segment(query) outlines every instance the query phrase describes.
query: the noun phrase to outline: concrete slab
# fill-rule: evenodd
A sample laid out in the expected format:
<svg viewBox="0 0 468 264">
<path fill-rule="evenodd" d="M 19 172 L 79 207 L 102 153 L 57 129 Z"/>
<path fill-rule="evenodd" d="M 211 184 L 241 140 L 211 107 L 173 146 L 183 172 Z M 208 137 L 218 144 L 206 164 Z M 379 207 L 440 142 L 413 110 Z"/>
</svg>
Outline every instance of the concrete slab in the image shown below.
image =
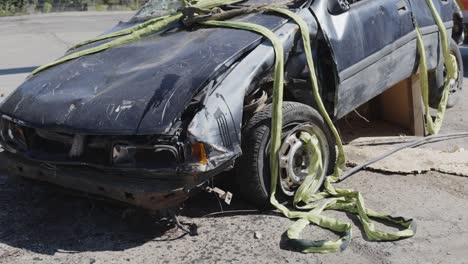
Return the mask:
<svg viewBox="0 0 468 264">
<path fill-rule="evenodd" d="M 426 148 L 411 148 L 403 150 L 385 159 L 370 165 L 367 168 L 378 171 L 394 173 L 409 174 L 419 174 L 431 171 L 436 171 L 449 174 L 468 177 L 468 151 L 463 148 L 459 147 L 449 151 L 443 151 Z M 375 145 L 351 144 L 344 147 L 347 154 L 347 160 L 349 165 L 354 166 L 361 164 L 382 154 L 387 153 L 396 148 L 398 146 L 380 145 Z M 399 138 L 395 138 L 397 141 Z"/>
</svg>

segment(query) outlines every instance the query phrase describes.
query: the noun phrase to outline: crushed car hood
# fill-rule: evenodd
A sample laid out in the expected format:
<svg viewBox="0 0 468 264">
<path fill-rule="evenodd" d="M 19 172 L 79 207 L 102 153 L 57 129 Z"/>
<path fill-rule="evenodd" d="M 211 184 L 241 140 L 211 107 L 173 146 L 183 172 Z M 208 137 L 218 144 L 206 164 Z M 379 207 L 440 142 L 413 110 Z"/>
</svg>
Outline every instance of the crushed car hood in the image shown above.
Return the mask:
<svg viewBox="0 0 468 264">
<path fill-rule="evenodd" d="M 250 32 L 224 28 L 197 28 L 185 30 L 175 27 L 171 29 L 144 37 L 139 40 L 67 62 L 44 71 L 28 79 L 8 97 L 0 108 L 0 112 L 29 126 L 65 132 L 95 134 L 165 134 L 179 118 L 196 93 L 205 86 L 208 81 L 213 78 L 240 57 L 260 43 L 261 36 Z M 257 14 L 238 19 L 259 24 L 274 29 L 284 23 L 284 19 L 274 16 L 262 14 Z M 119 25 L 115 30 L 126 26 Z"/>
</svg>

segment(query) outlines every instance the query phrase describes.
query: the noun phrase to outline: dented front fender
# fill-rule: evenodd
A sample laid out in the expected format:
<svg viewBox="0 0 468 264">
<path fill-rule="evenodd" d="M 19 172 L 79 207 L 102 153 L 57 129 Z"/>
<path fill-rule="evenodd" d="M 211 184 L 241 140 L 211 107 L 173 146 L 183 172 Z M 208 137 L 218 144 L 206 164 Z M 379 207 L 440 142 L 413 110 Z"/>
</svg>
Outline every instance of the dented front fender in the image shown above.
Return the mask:
<svg viewBox="0 0 468 264">
<path fill-rule="evenodd" d="M 242 125 L 244 110 L 244 98 L 250 92 L 256 89 L 263 76 L 272 69 L 275 59 L 275 54 L 270 42 L 264 41 L 231 69 L 224 79 L 217 84 L 210 93 L 203 107 L 194 117 L 187 130 L 187 136 L 191 142 L 203 142 L 208 146 L 209 150 L 207 150 L 208 159 L 213 167 L 217 166 L 222 161 L 236 157 L 242 154 L 241 145 L 242 129 Z M 298 43 L 299 32 L 298 27 L 294 22 L 289 22 L 275 32 L 282 42 L 284 47 L 286 60 L 289 58 L 293 50 Z M 311 34 L 315 36 L 317 28 L 317 23 L 309 11 L 303 10 L 300 14 L 310 26 L 311 30 Z"/>
</svg>

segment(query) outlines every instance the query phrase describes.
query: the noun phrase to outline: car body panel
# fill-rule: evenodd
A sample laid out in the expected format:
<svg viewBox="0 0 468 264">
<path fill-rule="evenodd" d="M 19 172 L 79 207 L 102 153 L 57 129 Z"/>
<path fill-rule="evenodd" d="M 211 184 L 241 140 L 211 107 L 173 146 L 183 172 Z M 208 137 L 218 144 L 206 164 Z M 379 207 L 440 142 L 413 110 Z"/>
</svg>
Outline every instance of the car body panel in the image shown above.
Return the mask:
<svg viewBox="0 0 468 264">
<path fill-rule="evenodd" d="M 425 1 L 403 0 L 375 1 L 361 0 L 351 5 L 350 10 L 338 15 L 331 15 L 328 11 L 327 0 L 317 0 L 312 4 L 312 8 L 331 48 L 339 80 L 337 84 L 334 105 L 334 118 L 340 118 L 402 80 L 409 77 L 414 71 L 416 64 L 416 34 L 412 19 L 413 13 L 424 35 L 424 42 L 427 49 L 428 69 L 435 69 L 440 63 L 440 55 L 437 28 Z M 453 27 L 452 18 L 453 10 L 452 1 L 436 0 L 435 5 L 449 30 Z"/>
<path fill-rule="evenodd" d="M 257 88 L 262 75 L 266 69 L 271 69 L 275 60 L 275 54 L 269 42 L 263 42 L 231 69 L 213 89 L 213 91 L 207 99 L 203 107 L 194 117 L 187 130 L 189 136 L 192 140 L 203 142 L 210 146 L 214 146 L 214 151 L 219 152 L 218 155 L 238 156 L 242 153 L 241 149 L 242 125 L 243 121 L 244 99 L 245 95 Z M 290 21 L 275 32 L 282 42 L 284 47 L 286 60 L 290 57 L 293 52 L 297 33 L 299 28 L 296 24 Z M 306 21 L 311 31 L 311 39 L 315 39 L 315 35 L 318 28 L 316 21 L 310 12 L 304 10 L 298 14 Z"/>
<path fill-rule="evenodd" d="M 20 120 L 29 126 L 66 132 L 103 135 L 164 134 L 169 131 L 196 93 L 206 85 L 209 79 L 230 66 L 235 60 L 260 43 L 261 37 L 257 34 L 242 30 L 219 28 L 199 28 L 191 31 L 174 29 L 175 32 L 167 31 L 143 37 L 139 40 L 61 64 L 31 77 L 12 93 L 0 108 L 0 112 L 14 119 Z M 255 14 L 240 20 L 259 24 L 273 29 L 284 23 L 284 19 L 278 16 Z"/>
</svg>

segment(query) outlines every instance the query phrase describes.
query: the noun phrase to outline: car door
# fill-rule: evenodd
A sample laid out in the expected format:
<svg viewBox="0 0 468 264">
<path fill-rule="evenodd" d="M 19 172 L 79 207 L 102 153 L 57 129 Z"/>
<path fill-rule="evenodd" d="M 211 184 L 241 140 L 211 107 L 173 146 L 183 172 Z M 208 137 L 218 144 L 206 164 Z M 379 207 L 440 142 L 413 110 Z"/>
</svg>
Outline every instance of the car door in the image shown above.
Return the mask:
<svg viewBox="0 0 468 264">
<path fill-rule="evenodd" d="M 425 1 L 417 0 L 409 0 L 411 5 L 412 11 L 416 19 L 418 25 L 423 36 L 423 40 L 426 51 L 428 69 L 432 70 L 434 69 L 443 62 L 441 55 L 441 48 L 437 25 L 436 24 L 429 8 Z M 443 21 L 447 30 L 448 36 L 452 36 L 451 31 L 454 25 L 453 22 L 453 8 L 454 0 L 432 0 Z"/>
<path fill-rule="evenodd" d="M 416 50 L 416 43 L 409 44 L 410 36 L 414 31 L 410 7 L 408 0 L 359 0 L 350 5 L 350 9 L 338 15 L 334 15 L 329 12 L 326 1 L 314 1 L 312 7 L 332 50 L 338 73 L 339 81 L 335 97 L 335 116 L 339 118 L 366 102 L 401 80 L 409 76 L 413 70 L 415 60 L 401 55 L 412 49 Z"/>
</svg>

